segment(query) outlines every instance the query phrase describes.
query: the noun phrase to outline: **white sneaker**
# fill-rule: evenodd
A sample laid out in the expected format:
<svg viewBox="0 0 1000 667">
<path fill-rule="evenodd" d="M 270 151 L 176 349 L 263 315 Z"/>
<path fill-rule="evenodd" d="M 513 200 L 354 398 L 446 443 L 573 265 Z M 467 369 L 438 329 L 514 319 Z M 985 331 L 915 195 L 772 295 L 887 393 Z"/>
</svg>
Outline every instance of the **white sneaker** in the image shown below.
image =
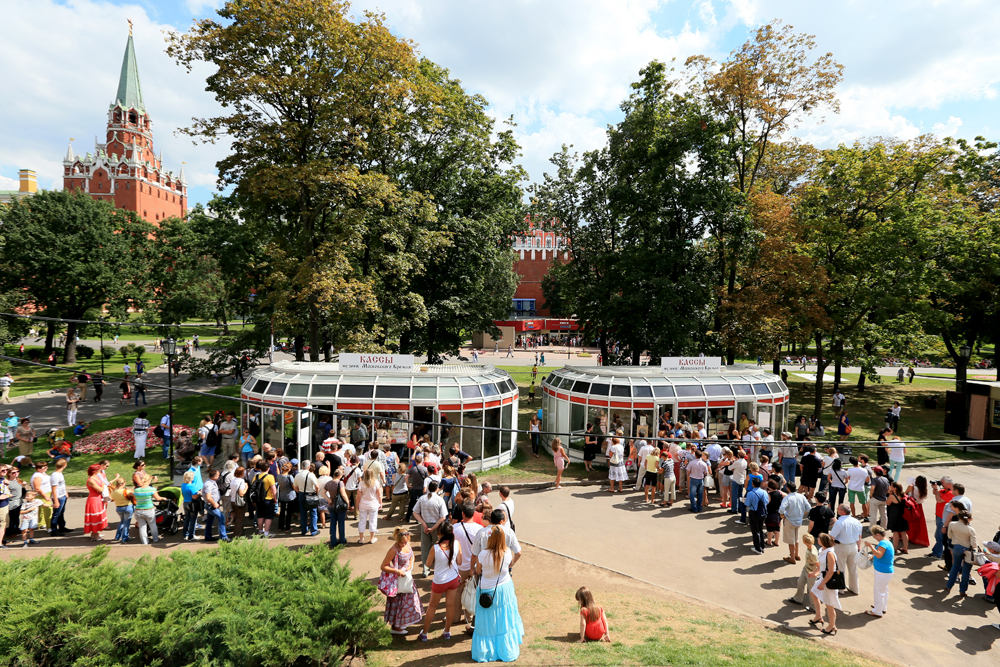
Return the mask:
<svg viewBox="0 0 1000 667">
<path fill-rule="evenodd" d="M 993 623 L 992 626 L 997 629 L 1000 630 L 1000 623 Z"/>
</svg>

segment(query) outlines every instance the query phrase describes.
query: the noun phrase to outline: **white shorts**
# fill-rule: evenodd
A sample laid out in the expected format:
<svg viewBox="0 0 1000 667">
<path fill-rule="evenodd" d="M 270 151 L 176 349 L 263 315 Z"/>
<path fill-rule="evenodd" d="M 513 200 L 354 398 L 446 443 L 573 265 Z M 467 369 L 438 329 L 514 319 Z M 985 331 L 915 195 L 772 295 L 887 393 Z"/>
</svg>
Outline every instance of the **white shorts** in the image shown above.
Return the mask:
<svg viewBox="0 0 1000 667">
<path fill-rule="evenodd" d="M 376 532 L 377 530 L 378 509 L 376 508 L 369 509 L 359 508 L 359 523 L 358 525 L 359 533 L 362 534 L 367 531 Z"/>
</svg>

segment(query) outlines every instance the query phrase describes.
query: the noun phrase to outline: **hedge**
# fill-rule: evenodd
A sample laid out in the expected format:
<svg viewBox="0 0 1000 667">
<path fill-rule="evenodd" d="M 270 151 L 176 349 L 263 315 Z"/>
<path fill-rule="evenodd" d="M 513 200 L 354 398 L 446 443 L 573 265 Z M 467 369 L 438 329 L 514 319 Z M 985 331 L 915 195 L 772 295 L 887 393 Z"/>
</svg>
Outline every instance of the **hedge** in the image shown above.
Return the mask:
<svg viewBox="0 0 1000 667">
<path fill-rule="evenodd" d="M 282 667 L 294 665 L 339 665 L 344 655 L 389 643 L 389 633 L 376 604 L 382 601 L 372 584 L 352 575 L 349 565 L 338 562 L 338 552 L 321 545 L 293 551 L 281 546 L 268 547 L 260 540 L 237 540 L 217 547 L 111 563 L 107 546 L 65 559 L 55 556 L 0 562 L 0 580 L 5 583 L 0 599 L 0 665 L 35 666 L 139 667 L 210 666 Z"/>
</svg>

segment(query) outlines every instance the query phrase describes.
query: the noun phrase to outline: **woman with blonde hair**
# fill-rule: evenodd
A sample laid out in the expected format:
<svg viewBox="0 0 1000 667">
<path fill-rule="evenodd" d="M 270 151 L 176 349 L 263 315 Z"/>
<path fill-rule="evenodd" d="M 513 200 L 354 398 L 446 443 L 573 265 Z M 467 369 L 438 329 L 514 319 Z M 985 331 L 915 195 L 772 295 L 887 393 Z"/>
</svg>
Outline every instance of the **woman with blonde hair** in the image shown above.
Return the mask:
<svg viewBox="0 0 1000 667">
<path fill-rule="evenodd" d="M 119 516 L 119 522 L 115 537 L 112 541 L 124 544 L 128 542 L 129 538 L 129 534 L 133 512 L 133 503 L 134 497 L 127 487 L 124 479 L 119 477 L 113 480 L 109 486 L 111 498 L 115 505 L 115 509 Z"/>
<path fill-rule="evenodd" d="M 555 486 L 553 487 L 557 489 L 561 488 L 561 478 L 566 465 L 569 463 L 568 455 L 563 447 L 559 437 L 555 437 L 552 441 L 551 446 L 556 473 Z"/>
<path fill-rule="evenodd" d="M 359 529 L 359 544 L 363 543 L 366 529 L 370 529 L 371 535 L 371 543 L 377 542 L 377 522 L 378 512 L 382 506 L 382 485 L 378 467 L 373 466 L 365 470 L 358 488 Z"/>
<path fill-rule="evenodd" d="M 597 605 L 591 592 L 585 587 L 581 587 L 574 596 L 580 607 L 580 636 L 579 643 L 583 643 L 588 640 L 597 641 L 611 642 L 607 620 L 603 608 Z"/>
<path fill-rule="evenodd" d="M 839 598 L 839 589 L 831 589 L 828 585 L 835 572 L 841 571 L 838 562 L 834 549 L 834 538 L 827 533 L 822 533 L 819 538 L 820 549 L 819 554 L 819 564 L 820 574 L 815 578 L 815 582 L 810 591 L 816 616 L 808 622 L 812 625 L 819 625 L 823 623 L 822 608 L 821 604 L 826 606 L 828 627 L 821 629 L 822 634 L 835 635 L 837 631 L 836 624 L 836 610 L 841 609 Z"/>
<path fill-rule="evenodd" d="M 523 640 L 524 630 L 513 582 L 509 573 L 512 557 L 511 551 L 507 547 L 505 534 L 500 525 L 491 526 L 486 548 L 479 554 L 475 572 L 480 578 L 477 594 L 475 625 L 472 641 L 472 659 L 477 662 L 505 661 L 512 662 L 519 658 L 519 647 Z"/>
<path fill-rule="evenodd" d="M 384 619 L 391 627 L 391 635 L 407 635 L 407 627 L 420 621 L 424 614 L 424 610 L 417 587 L 413 585 L 411 572 L 414 561 L 414 554 L 410 544 L 410 533 L 397 526 L 393 532 L 394 544 L 388 551 L 380 567 L 382 574 L 378 587 L 387 597 Z M 409 579 L 409 592 L 399 592 L 399 585 L 401 578 L 404 582 Z"/>
</svg>

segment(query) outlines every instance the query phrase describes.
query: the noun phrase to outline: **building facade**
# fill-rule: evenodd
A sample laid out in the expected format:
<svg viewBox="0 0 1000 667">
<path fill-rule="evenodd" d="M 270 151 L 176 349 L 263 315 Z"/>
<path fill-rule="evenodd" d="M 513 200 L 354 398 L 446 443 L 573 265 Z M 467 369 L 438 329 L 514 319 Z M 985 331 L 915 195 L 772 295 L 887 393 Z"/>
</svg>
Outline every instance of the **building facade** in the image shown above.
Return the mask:
<svg viewBox="0 0 1000 667">
<path fill-rule="evenodd" d="M 513 248 L 517 255 L 514 265 L 514 269 L 521 279 L 514 296 L 510 318 L 526 318 L 545 317 L 551 314 L 546 306 L 542 288 L 542 280 L 548 273 L 554 260 L 564 263 L 569 261 L 568 247 L 564 238 L 560 236 L 552 222 L 528 217 L 528 233 L 516 236 L 513 241 Z"/>
<path fill-rule="evenodd" d="M 187 210 L 187 187 L 183 166 L 176 174 L 164 167 L 162 155 L 154 152 L 152 122 L 144 104 L 132 36 L 130 31 L 122 65 L 116 98 L 109 107 L 105 142 L 96 141 L 94 152 L 76 156 L 71 142 L 64 160 L 64 189 L 82 190 L 95 199 L 111 202 L 118 208 L 134 211 L 153 224 L 170 217 L 183 217 Z"/>
<path fill-rule="evenodd" d="M 0 190 L 0 204 L 8 204 L 15 200 L 31 196 L 37 192 L 37 176 L 35 170 L 25 169 L 19 170 L 19 190 Z"/>
</svg>

